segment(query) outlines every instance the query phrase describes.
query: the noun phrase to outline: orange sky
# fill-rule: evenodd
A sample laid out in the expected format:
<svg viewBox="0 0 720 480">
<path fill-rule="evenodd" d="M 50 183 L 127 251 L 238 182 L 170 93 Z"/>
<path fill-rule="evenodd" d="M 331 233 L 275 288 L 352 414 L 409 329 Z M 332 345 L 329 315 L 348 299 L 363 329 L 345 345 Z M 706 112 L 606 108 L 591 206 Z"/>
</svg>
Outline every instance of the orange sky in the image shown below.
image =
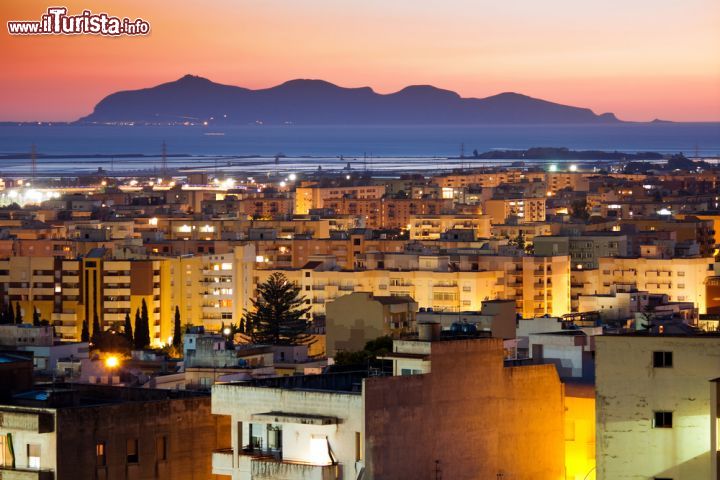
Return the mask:
<svg viewBox="0 0 720 480">
<path fill-rule="evenodd" d="M 193 73 L 219 82 L 255 88 L 271 86 L 293 78 L 320 78 L 345 86 L 369 86 L 384 94 L 411 84 L 431 84 L 456 91 L 465 96 L 484 97 L 504 91 L 515 91 L 557 102 L 592 108 L 597 113 L 612 111 L 625 120 L 720 121 L 720 1 L 716 0 L 491 0 L 149 0 L 43 2 L 35 0 L 1 0 L 0 5 L 0 120 L 72 120 L 89 113 L 96 102 L 112 91 L 150 86 Z M 146 37 L 42 36 L 8 36 L 6 20 L 38 19 L 49 5 L 64 4 L 72 14 L 88 9 L 131 18 L 142 17 L 151 23 L 152 33 Z"/>
</svg>

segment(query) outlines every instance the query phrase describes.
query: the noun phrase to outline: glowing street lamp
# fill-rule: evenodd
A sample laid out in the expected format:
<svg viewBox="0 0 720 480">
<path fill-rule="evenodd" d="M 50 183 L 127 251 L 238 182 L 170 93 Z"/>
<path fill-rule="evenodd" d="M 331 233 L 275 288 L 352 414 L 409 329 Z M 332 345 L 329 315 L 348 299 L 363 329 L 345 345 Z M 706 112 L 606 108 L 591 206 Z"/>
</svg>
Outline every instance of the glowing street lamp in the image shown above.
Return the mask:
<svg viewBox="0 0 720 480">
<path fill-rule="evenodd" d="M 116 368 L 119 364 L 119 359 L 115 356 L 111 356 L 106 358 L 105 363 L 106 367 L 112 369 Z"/>
</svg>

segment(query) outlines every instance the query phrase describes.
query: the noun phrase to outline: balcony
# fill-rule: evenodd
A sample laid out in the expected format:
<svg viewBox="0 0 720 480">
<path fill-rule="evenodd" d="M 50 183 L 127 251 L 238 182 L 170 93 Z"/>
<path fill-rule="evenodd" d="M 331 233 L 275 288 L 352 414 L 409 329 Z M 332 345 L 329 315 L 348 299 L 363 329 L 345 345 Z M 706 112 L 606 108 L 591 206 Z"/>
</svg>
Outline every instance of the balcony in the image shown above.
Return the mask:
<svg viewBox="0 0 720 480">
<path fill-rule="evenodd" d="M 243 451 L 238 458 L 237 470 L 245 472 L 250 470 L 252 479 L 267 478 L 281 478 L 285 480 L 335 480 L 340 478 L 340 465 L 317 465 L 280 459 L 281 457 L 277 452 L 265 453 L 256 450 L 254 451 Z M 232 463 L 232 453 L 228 454 L 219 453 L 217 457 L 218 465 L 217 470 L 215 464 L 216 456 L 213 454 L 213 474 L 224 474 L 220 464 L 227 465 L 228 455 Z"/>
<path fill-rule="evenodd" d="M 55 478 L 54 471 L 42 469 L 18 468 L 12 468 L 8 466 L 0 466 L 0 479 L 5 480 L 52 480 Z"/>
<path fill-rule="evenodd" d="M 234 466 L 234 452 L 232 448 L 226 448 L 213 451 L 212 456 L 212 473 L 216 475 L 224 475 L 231 476 Z"/>
</svg>

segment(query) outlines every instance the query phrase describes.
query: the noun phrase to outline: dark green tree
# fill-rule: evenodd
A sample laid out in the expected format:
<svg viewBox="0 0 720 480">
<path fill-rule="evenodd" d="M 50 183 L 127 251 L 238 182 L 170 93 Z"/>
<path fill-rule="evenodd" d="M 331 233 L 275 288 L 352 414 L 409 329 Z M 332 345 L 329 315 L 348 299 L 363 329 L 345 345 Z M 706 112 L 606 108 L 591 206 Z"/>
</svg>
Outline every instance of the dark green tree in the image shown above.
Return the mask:
<svg viewBox="0 0 720 480">
<path fill-rule="evenodd" d="M 575 200 L 571 203 L 570 212 L 571 218 L 579 220 L 586 221 L 589 219 L 590 215 L 587 208 L 587 203 L 586 199 L 579 199 Z"/>
<path fill-rule="evenodd" d="M 283 274 L 276 272 L 271 275 L 265 283 L 258 285 L 258 297 L 251 300 L 255 311 L 245 311 L 243 319 L 254 343 L 278 345 L 290 345 L 307 344 L 311 339 L 307 332 L 309 322 L 304 318 L 312 307 L 304 306 L 306 300 L 300 294 L 300 287 L 288 281 Z"/>
<path fill-rule="evenodd" d="M 91 343 L 96 346 L 99 336 L 100 332 L 101 334 L 101 329 L 99 319 L 97 312 L 95 312 L 93 319 L 91 337 Z"/>
<path fill-rule="evenodd" d="M 36 309 L 38 308 L 33 308 L 33 318 L 32 322 L 34 326 L 40 326 L 41 320 L 40 316 L 40 312 Z"/>
<path fill-rule="evenodd" d="M 14 324 L 15 322 L 15 317 L 13 308 L 11 303 L 9 302 L 7 306 L 6 313 L 6 322 L 9 324 Z"/>
<path fill-rule="evenodd" d="M 15 311 L 15 323 L 18 324 L 22 324 L 23 322 L 22 313 L 19 302 L 16 302 Z"/>
<path fill-rule="evenodd" d="M 83 322 L 82 326 L 81 339 L 82 342 L 89 342 L 90 335 L 89 334 L 89 327 L 87 319 L 86 318 Z"/>
<path fill-rule="evenodd" d="M 133 332 L 132 325 L 129 312 L 126 312 L 124 323 L 124 329 L 123 333 L 124 337 L 128 340 L 129 344 L 132 345 L 134 340 L 133 337 Z"/>
<path fill-rule="evenodd" d="M 137 309 L 135 316 L 135 326 L 133 344 L 135 349 L 139 350 L 143 349 L 145 345 L 142 344 L 142 334 L 143 330 L 141 312 L 140 314 L 140 309 Z"/>
<path fill-rule="evenodd" d="M 174 320 L 174 325 L 173 338 L 172 345 L 178 349 L 182 347 L 182 334 L 181 321 L 179 308 L 180 307 L 176 306 Z"/>
<path fill-rule="evenodd" d="M 139 315 L 140 322 L 138 326 L 138 315 L 136 315 L 136 321 L 134 342 L 136 350 L 147 348 L 150 344 L 149 317 L 147 305 L 145 299 L 143 299 Z"/>
</svg>

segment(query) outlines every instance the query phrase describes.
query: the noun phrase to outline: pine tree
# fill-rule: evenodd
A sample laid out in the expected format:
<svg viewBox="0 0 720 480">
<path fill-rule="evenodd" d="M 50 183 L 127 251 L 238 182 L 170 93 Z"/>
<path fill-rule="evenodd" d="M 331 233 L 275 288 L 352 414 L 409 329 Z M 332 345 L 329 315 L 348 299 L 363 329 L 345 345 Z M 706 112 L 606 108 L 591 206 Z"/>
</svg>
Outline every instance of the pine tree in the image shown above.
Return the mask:
<svg viewBox="0 0 720 480">
<path fill-rule="evenodd" d="M 33 308 L 33 325 L 35 326 L 39 326 L 40 324 L 40 312 L 36 309 L 38 308 Z"/>
<path fill-rule="evenodd" d="M 91 344 L 96 345 L 99 339 L 99 338 L 101 331 L 99 319 L 97 312 L 95 312 L 93 320 L 91 336 Z"/>
<path fill-rule="evenodd" d="M 9 324 L 14 324 L 15 322 L 15 317 L 13 308 L 11 303 L 9 301 L 6 311 L 6 322 Z"/>
<path fill-rule="evenodd" d="M 307 333 L 308 322 L 305 317 L 312 307 L 304 306 L 305 300 L 300 294 L 301 288 L 290 282 L 283 274 L 276 272 L 271 275 L 266 282 L 258 286 L 258 298 L 251 300 L 254 308 L 253 312 L 245 312 L 244 321 L 254 343 L 278 345 L 292 345 L 305 344 L 310 341 L 310 337 Z"/>
<path fill-rule="evenodd" d="M 174 325 L 173 340 L 172 342 L 173 346 L 177 349 L 181 348 L 182 344 L 182 338 L 181 321 L 179 308 L 177 305 L 175 310 Z"/>
<path fill-rule="evenodd" d="M 15 315 L 15 323 L 18 324 L 22 324 L 23 322 L 22 313 L 19 302 L 16 302 Z"/>
<path fill-rule="evenodd" d="M 82 326 L 81 339 L 82 342 L 89 342 L 89 333 L 88 322 L 86 318 L 83 322 Z"/>
<path fill-rule="evenodd" d="M 124 326 L 124 330 L 123 334 L 124 336 L 132 346 L 133 342 L 133 331 L 129 312 L 126 312 Z"/>
</svg>

